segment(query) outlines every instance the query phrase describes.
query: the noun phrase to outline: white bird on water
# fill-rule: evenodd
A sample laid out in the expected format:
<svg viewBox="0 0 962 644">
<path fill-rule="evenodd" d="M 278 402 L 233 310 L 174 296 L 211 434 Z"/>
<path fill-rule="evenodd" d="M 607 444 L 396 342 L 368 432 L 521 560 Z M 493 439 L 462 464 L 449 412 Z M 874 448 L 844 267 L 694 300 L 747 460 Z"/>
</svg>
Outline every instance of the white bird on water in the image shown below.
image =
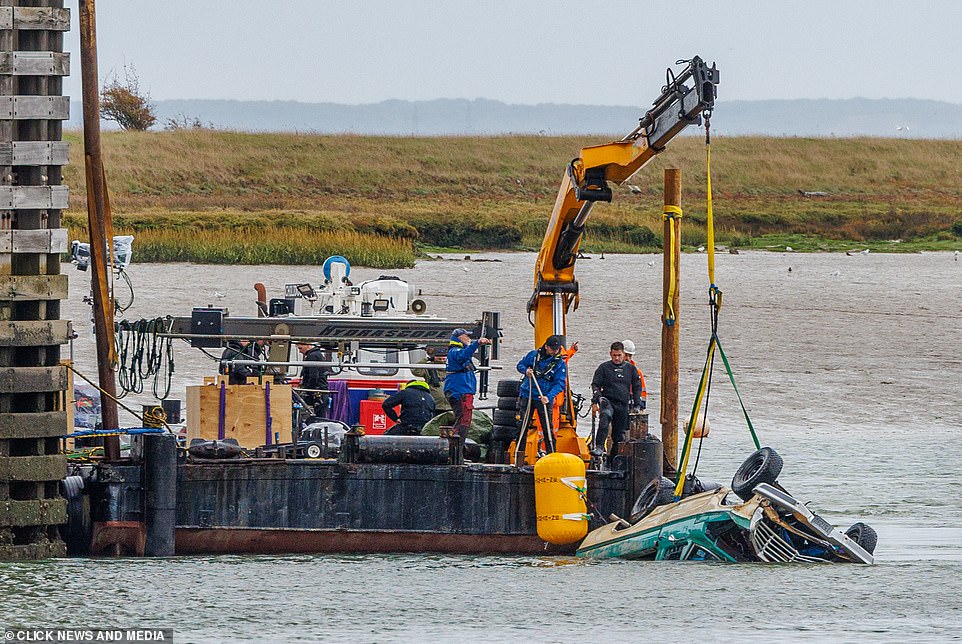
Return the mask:
<svg viewBox="0 0 962 644">
<path fill-rule="evenodd" d="M 786 246 L 785 249 L 788 252 L 794 252 L 794 250 L 792 247 L 788 246 Z"/>
<path fill-rule="evenodd" d="M 653 259 L 646 264 L 650 267 L 653 267 L 655 263 Z M 956 255 L 958 255 L 958 251 L 956 251 Z"/>
<path fill-rule="evenodd" d="M 227 297 L 223 294 L 215 291 L 213 294 L 214 297 L 219 298 L 223 298 Z"/>
<path fill-rule="evenodd" d="M 703 246 L 699 246 L 697 249 L 698 252 L 703 252 L 705 249 L 705 247 Z"/>
<path fill-rule="evenodd" d="M 868 255 L 870 251 L 870 249 L 865 249 L 861 251 L 860 254 L 864 255 Z"/>
<path fill-rule="evenodd" d="M 837 270 L 830 273 L 830 276 L 835 277 L 837 277 L 841 274 L 839 270 Z"/>
</svg>

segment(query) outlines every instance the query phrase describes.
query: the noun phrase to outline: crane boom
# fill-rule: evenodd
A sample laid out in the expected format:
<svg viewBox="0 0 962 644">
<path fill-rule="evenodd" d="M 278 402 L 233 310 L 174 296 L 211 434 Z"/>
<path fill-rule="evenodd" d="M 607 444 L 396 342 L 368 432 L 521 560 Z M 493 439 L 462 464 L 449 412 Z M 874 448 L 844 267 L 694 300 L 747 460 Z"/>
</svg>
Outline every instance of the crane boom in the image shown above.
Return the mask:
<svg viewBox="0 0 962 644">
<path fill-rule="evenodd" d="M 668 81 L 661 94 L 641 119 L 637 127 L 619 141 L 582 148 L 579 157 L 570 162 L 563 177 L 535 267 L 533 293 L 528 303 L 529 318 L 535 330 L 535 347 L 540 347 L 550 335 L 566 335 L 566 315 L 573 303 L 577 309 L 578 285 L 574 275 L 574 268 L 587 220 L 594 203 L 600 201 L 612 201 L 612 192 L 609 183 L 622 184 L 664 149 L 668 142 L 689 125 L 701 123 L 701 114 L 713 108 L 720 74 L 714 64 L 710 67 L 697 55 L 677 77 L 668 69 Z"/>
</svg>

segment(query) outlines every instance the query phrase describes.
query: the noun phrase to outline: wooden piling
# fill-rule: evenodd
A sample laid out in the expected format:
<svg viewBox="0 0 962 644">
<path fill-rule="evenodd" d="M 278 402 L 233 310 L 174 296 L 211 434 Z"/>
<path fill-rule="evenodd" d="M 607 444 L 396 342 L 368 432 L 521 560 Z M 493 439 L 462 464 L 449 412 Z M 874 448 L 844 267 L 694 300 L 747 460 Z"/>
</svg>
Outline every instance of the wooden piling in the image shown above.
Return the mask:
<svg viewBox="0 0 962 644">
<path fill-rule="evenodd" d="M 116 381 L 112 365 L 114 358 L 114 332 L 113 303 L 108 292 L 107 281 L 111 265 L 108 253 L 112 253 L 112 224 L 109 213 L 103 169 L 100 132 L 100 99 L 97 54 L 95 0 L 79 0 L 79 18 L 81 47 L 82 104 L 83 108 L 85 163 L 88 210 L 88 227 L 90 238 L 90 266 L 93 302 L 93 316 L 100 388 L 104 394 L 101 398 L 101 413 L 103 428 L 108 429 L 119 428 L 118 406 L 112 397 L 116 397 Z M 120 459 L 119 436 L 106 436 L 104 440 L 104 461 L 112 462 Z"/>
<path fill-rule="evenodd" d="M 663 306 L 662 324 L 661 413 L 660 417 L 666 476 L 673 477 L 677 471 L 678 449 L 678 389 L 679 357 L 679 296 L 680 274 L 681 219 L 680 214 L 664 218 L 663 302 L 667 303 L 670 296 L 671 314 L 673 318 L 669 324 L 669 306 Z M 681 169 L 667 168 L 664 174 L 664 201 L 666 213 L 672 207 L 681 207 Z M 676 242 L 673 246 L 672 239 Z"/>
<path fill-rule="evenodd" d="M 0 560 L 62 556 L 67 552 L 56 527 L 66 519 L 66 501 L 61 497 L 60 482 L 66 475 L 66 459 L 60 452 L 60 438 L 67 430 L 64 392 L 67 386 L 67 369 L 60 365 L 61 347 L 72 334 L 69 323 L 60 321 L 60 300 L 66 297 L 66 277 L 60 274 L 60 254 L 66 251 L 66 231 L 60 227 L 61 210 L 67 208 L 67 188 L 61 185 L 62 167 L 67 161 L 67 143 L 62 142 L 62 119 L 67 119 L 69 98 L 62 96 L 62 77 L 69 73 L 69 55 L 63 52 L 63 33 L 69 29 L 69 13 L 62 0 L 0 0 Z"/>
</svg>

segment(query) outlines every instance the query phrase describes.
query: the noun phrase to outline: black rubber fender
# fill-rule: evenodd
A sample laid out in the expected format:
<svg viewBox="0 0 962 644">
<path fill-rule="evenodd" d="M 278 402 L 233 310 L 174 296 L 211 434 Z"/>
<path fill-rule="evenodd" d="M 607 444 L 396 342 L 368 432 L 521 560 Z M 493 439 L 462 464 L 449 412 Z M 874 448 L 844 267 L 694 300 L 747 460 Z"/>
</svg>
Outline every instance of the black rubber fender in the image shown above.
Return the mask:
<svg viewBox="0 0 962 644">
<path fill-rule="evenodd" d="M 517 411 L 519 408 L 519 398 L 503 397 L 499 397 L 497 401 L 497 409 L 504 410 L 513 411 Z"/>
<path fill-rule="evenodd" d="M 498 383 L 496 392 L 499 397 L 516 398 L 520 395 L 521 381 L 519 380 L 500 380 Z"/>
<path fill-rule="evenodd" d="M 63 481 L 64 497 L 69 500 L 79 497 L 82 493 L 84 486 L 83 478 L 80 476 L 73 475 L 75 476 L 67 476 Z"/>
<path fill-rule="evenodd" d="M 517 425 L 512 426 L 500 425 L 494 425 L 492 430 L 491 437 L 491 442 L 498 441 L 507 444 L 513 441 L 517 440 L 519 432 Z"/>
<path fill-rule="evenodd" d="M 512 426 L 517 428 L 519 421 L 518 416 L 518 412 L 514 410 L 495 409 L 493 412 L 493 421 L 495 425 Z"/>
</svg>

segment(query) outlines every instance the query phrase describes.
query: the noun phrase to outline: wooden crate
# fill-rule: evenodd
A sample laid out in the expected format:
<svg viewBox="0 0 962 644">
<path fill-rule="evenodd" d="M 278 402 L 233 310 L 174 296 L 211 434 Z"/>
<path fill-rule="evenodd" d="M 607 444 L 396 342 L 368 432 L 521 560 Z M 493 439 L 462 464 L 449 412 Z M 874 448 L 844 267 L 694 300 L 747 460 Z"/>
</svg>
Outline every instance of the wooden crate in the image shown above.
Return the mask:
<svg viewBox="0 0 962 644">
<path fill-rule="evenodd" d="M 225 378 L 216 378 L 204 385 L 187 387 L 187 439 L 200 438 L 210 440 L 219 439 L 221 390 L 223 386 L 224 399 L 223 438 L 235 438 L 240 446 L 250 448 L 275 443 L 275 435 L 280 442 L 290 442 L 292 429 L 292 386 L 265 382 L 261 384 L 230 385 Z M 271 428 L 269 439 L 267 427 L 267 392 L 269 386 Z"/>
</svg>

